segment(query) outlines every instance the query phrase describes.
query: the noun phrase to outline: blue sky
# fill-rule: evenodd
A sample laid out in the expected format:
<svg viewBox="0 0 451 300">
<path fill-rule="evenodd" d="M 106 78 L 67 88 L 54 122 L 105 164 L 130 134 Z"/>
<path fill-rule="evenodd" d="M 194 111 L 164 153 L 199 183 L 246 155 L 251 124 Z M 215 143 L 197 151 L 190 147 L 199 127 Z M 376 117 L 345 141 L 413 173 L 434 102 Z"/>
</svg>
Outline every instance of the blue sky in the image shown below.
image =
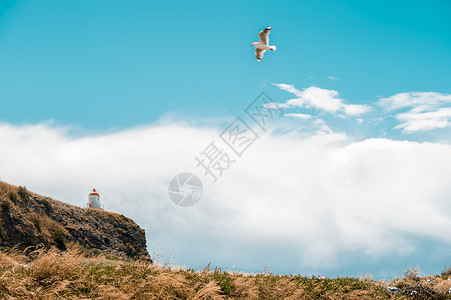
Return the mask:
<svg viewBox="0 0 451 300">
<path fill-rule="evenodd" d="M 294 84 L 300 89 L 313 85 L 338 91 L 349 103 L 374 103 L 378 96 L 387 97 L 400 92 L 421 91 L 449 92 L 451 60 L 451 22 L 448 17 L 451 6 L 447 1 L 298 1 L 289 1 L 282 4 L 270 1 L 222 2 L 213 4 L 209 2 L 137 1 L 133 2 L 111 1 L 38 1 L 4 1 L 1 7 L 0 46 L 2 120 L 17 124 L 53 119 L 58 124 L 69 124 L 97 130 L 130 127 L 154 122 L 169 112 L 192 116 L 212 116 L 234 115 L 263 88 L 274 97 L 283 97 L 269 83 Z M 249 44 L 256 40 L 256 33 L 266 26 L 272 26 L 271 42 L 278 46 L 277 52 L 268 54 L 263 63 L 257 64 Z M 340 80 L 329 80 L 328 75 Z"/>
<path fill-rule="evenodd" d="M 93 186 L 99 189 L 106 208 L 132 217 L 147 231 L 150 247 L 177 264 L 201 269 L 208 264 L 250 272 L 260 272 L 265 266 L 278 273 L 323 274 L 327 276 L 374 274 L 376 278 L 399 276 L 408 265 L 420 265 L 424 273 L 439 273 L 444 266 L 451 263 L 450 239 L 444 228 L 451 226 L 450 204 L 451 132 L 451 3 L 446 1 L 198 1 L 0 1 L 0 138 L 7 147 L 0 148 L 0 179 L 81 206 Z M 195 167 L 194 159 L 263 90 L 272 98 L 272 107 L 283 107 L 285 115 L 218 183 L 213 184 L 204 177 L 205 195 L 192 209 L 181 209 L 169 202 L 167 184 L 177 172 L 203 172 Z M 262 62 L 257 62 L 250 44 L 257 40 L 257 32 L 271 25 L 270 43 L 278 49 L 265 54 Z"/>
</svg>

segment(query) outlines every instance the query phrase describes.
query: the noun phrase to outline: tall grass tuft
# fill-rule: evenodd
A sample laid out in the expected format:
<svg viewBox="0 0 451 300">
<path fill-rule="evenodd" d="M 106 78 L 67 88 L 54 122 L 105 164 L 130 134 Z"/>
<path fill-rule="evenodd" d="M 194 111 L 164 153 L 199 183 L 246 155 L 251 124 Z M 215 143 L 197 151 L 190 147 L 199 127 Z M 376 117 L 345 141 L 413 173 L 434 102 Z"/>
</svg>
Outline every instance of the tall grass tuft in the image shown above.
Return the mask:
<svg viewBox="0 0 451 300">
<path fill-rule="evenodd" d="M 54 250 L 47 251 L 42 249 L 31 254 L 35 259 L 30 263 L 29 267 L 32 279 L 36 281 L 40 284 L 47 284 L 59 281 L 69 280 L 75 272 L 77 265 L 78 257 L 70 252 L 61 252 Z"/>
<path fill-rule="evenodd" d="M 298 275 L 278 275 L 265 271 L 254 275 L 227 271 L 216 268 L 212 271 L 209 267 L 200 271 L 154 264 L 144 261 L 135 261 L 124 258 L 101 255 L 92 257 L 74 244 L 68 243 L 68 251 L 61 251 L 56 248 L 48 250 L 38 247 L 23 252 L 13 249 L 0 252 L 0 298 L 5 299 L 191 299 L 195 300 L 218 299 L 394 299 L 450 299 L 448 292 L 451 285 L 448 274 L 433 276 L 421 277 L 410 269 L 403 278 L 398 278 L 390 282 L 375 281 L 369 275 L 364 278 L 331 278 L 309 277 Z M 397 286 L 402 290 L 395 293 L 387 291 L 388 285 Z"/>
</svg>

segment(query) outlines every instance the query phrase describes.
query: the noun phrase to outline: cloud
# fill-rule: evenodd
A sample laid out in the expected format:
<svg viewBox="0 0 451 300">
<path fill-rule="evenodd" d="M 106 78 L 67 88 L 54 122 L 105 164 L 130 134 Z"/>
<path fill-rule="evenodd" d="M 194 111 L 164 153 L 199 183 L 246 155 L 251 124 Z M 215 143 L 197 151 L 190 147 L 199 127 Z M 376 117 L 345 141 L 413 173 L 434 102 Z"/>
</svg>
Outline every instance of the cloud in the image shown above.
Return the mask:
<svg viewBox="0 0 451 300">
<path fill-rule="evenodd" d="M 288 108 L 288 107 L 297 108 L 313 108 L 333 114 L 339 113 L 343 113 L 350 116 L 358 116 L 370 111 L 372 107 L 365 105 L 355 105 L 345 104 L 343 99 L 339 98 L 339 94 L 337 91 L 333 90 L 324 89 L 316 87 L 310 87 L 301 91 L 297 89 L 292 85 L 284 84 L 273 84 L 281 89 L 293 94 L 298 97 L 283 103 L 281 107 Z"/>
<path fill-rule="evenodd" d="M 311 115 L 299 113 L 287 113 L 289 114 L 284 114 L 285 116 L 297 119 L 304 120 L 311 119 L 312 117 Z"/>
<path fill-rule="evenodd" d="M 409 92 L 405 93 L 399 93 L 387 98 L 383 98 L 379 100 L 378 104 L 384 107 L 390 111 L 397 110 L 402 108 L 411 107 L 415 109 L 415 112 L 428 111 L 435 109 L 442 104 L 447 103 L 451 103 L 451 95 L 434 92 Z"/>
<path fill-rule="evenodd" d="M 328 76 L 328 79 L 333 80 L 340 80 L 337 78 L 332 76 Z"/>
<path fill-rule="evenodd" d="M 401 113 L 396 115 L 396 119 L 403 122 L 395 127 L 396 129 L 403 128 L 403 132 L 408 133 L 412 133 L 420 131 L 427 131 L 439 128 L 445 128 L 451 126 L 451 108 L 441 108 L 435 111 L 419 113 L 415 112 Z"/>
<path fill-rule="evenodd" d="M 368 106 L 364 105 L 357 105 L 343 104 L 342 106 L 345 112 L 345 114 L 352 116 L 359 116 L 370 111 L 372 109 Z"/>
<path fill-rule="evenodd" d="M 5 146 L 0 148 L 0 176 L 7 181 L 79 206 L 83 204 L 91 188 L 96 187 L 100 192 L 105 208 L 132 217 L 147 231 L 150 249 L 159 244 L 156 252 L 171 256 L 178 264 L 200 269 L 208 264 L 255 273 L 267 266 L 273 271 L 286 273 L 359 275 L 370 271 L 376 275 L 396 272 L 414 261 L 429 267 L 429 272 L 439 271 L 446 264 L 447 254 L 435 256 L 443 260 L 431 266 L 430 253 L 451 246 L 451 239 L 447 230 L 451 225 L 450 181 L 451 147 L 443 144 L 410 142 L 385 139 L 369 139 L 354 143 L 343 134 L 336 140 L 331 139 L 330 129 L 323 121 L 315 119 L 317 133 L 311 136 L 265 134 L 247 150 L 215 184 L 195 164 L 194 158 L 213 140 L 217 139 L 221 129 L 177 124 L 158 124 L 101 135 L 74 137 L 65 129 L 47 125 L 17 126 L 0 125 L 0 138 Z M 176 207 L 169 199 L 167 192 L 169 181 L 179 172 L 195 172 L 204 183 L 204 196 L 196 206 L 189 208 Z M 406 259 L 412 260 L 400 265 Z"/>
<path fill-rule="evenodd" d="M 294 94 L 300 98 L 303 96 L 302 92 L 297 89 L 292 85 L 284 84 L 277 84 L 273 83 L 273 84 L 281 89 L 293 94 Z"/>
<path fill-rule="evenodd" d="M 400 123 L 393 127 L 395 129 L 402 129 L 402 132 L 408 134 L 428 131 L 441 128 L 446 128 L 451 127 L 451 95 L 434 92 L 409 92 L 405 93 L 399 93 L 389 97 L 380 99 L 377 104 L 389 112 L 395 111 L 394 118 Z M 302 112 L 287 112 L 284 116 L 305 120 L 310 119 L 315 120 L 315 115 L 320 115 L 325 112 L 343 119 L 347 116 L 354 117 L 361 117 L 356 121 L 362 125 L 364 120 L 361 116 L 373 111 L 373 107 L 367 105 L 353 104 L 346 104 L 337 91 L 315 87 L 311 87 L 301 90 L 296 89 L 293 85 L 283 84 L 274 84 L 275 86 L 296 96 L 296 98 L 288 100 L 282 103 L 273 102 L 263 106 L 267 109 L 290 109 L 297 110 L 302 109 Z M 313 118 L 306 118 L 309 114 Z"/>
<path fill-rule="evenodd" d="M 428 131 L 439 128 L 445 128 L 451 126 L 451 109 L 450 105 L 451 101 L 451 95 L 434 92 L 409 92 L 407 93 L 399 93 L 387 98 L 383 98 L 379 100 L 378 104 L 382 106 L 389 111 L 394 111 L 407 108 L 411 108 L 406 112 L 402 112 L 395 115 L 396 119 L 401 122 L 399 125 L 395 126 L 395 129 L 401 129 L 402 127 L 404 133 L 413 133 L 421 131 Z"/>
<path fill-rule="evenodd" d="M 320 119 L 315 119 L 313 123 L 318 129 L 317 133 L 328 134 L 333 133 L 332 129 L 328 126 L 324 120 Z"/>
</svg>

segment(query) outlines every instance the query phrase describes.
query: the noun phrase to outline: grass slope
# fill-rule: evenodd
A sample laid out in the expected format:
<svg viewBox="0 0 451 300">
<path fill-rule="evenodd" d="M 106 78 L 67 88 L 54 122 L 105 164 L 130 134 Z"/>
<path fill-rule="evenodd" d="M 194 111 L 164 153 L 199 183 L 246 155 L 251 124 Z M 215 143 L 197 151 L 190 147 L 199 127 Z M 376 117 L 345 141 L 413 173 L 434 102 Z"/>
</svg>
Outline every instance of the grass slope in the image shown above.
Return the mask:
<svg viewBox="0 0 451 300">
<path fill-rule="evenodd" d="M 0 253 L 0 296 L 5 299 L 451 299 L 448 293 L 451 286 L 450 275 L 448 271 L 439 276 L 418 277 L 415 270 L 409 271 L 404 278 L 399 278 L 388 283 L 365 278 L 337 278 L 333 279 L 292 275 L 276 275 L 265 272 L 258 274 L 247 274 L 206 268 L 202 271 L 163 266 L 146 261 L 104 256 L 89 257 L 76 250 L 60 251 L 55 248 L 49 250 L 39 249 L 26 253 L 12 250 Z M 400 288 L 400 292 L 388 292 L 388 285 Z"/>
</svg>

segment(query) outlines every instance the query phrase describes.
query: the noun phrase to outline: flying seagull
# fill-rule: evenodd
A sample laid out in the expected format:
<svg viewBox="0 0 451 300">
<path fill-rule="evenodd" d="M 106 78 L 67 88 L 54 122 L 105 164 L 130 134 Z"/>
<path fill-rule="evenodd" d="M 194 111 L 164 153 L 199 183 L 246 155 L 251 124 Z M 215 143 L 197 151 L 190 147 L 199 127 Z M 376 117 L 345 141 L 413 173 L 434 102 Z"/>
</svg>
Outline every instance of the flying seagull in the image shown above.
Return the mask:
<svg viewBox="0 0 451 300">
<path fill-rule="evenodd" d="M 276 46 L 269 46 L 269 34 L 271 30 L 271 27 L 267 27 L 267 28 L 263 30 L 258 34 L 259 38 L 259 42 L 255 42 L 250 45 L 253 46 L 257 49 L 255 49 L 255 54 L 257 58 L 258 61 L 261 61 L 265 51 L 268 50 L 276 50 Z"/>
</svg>

